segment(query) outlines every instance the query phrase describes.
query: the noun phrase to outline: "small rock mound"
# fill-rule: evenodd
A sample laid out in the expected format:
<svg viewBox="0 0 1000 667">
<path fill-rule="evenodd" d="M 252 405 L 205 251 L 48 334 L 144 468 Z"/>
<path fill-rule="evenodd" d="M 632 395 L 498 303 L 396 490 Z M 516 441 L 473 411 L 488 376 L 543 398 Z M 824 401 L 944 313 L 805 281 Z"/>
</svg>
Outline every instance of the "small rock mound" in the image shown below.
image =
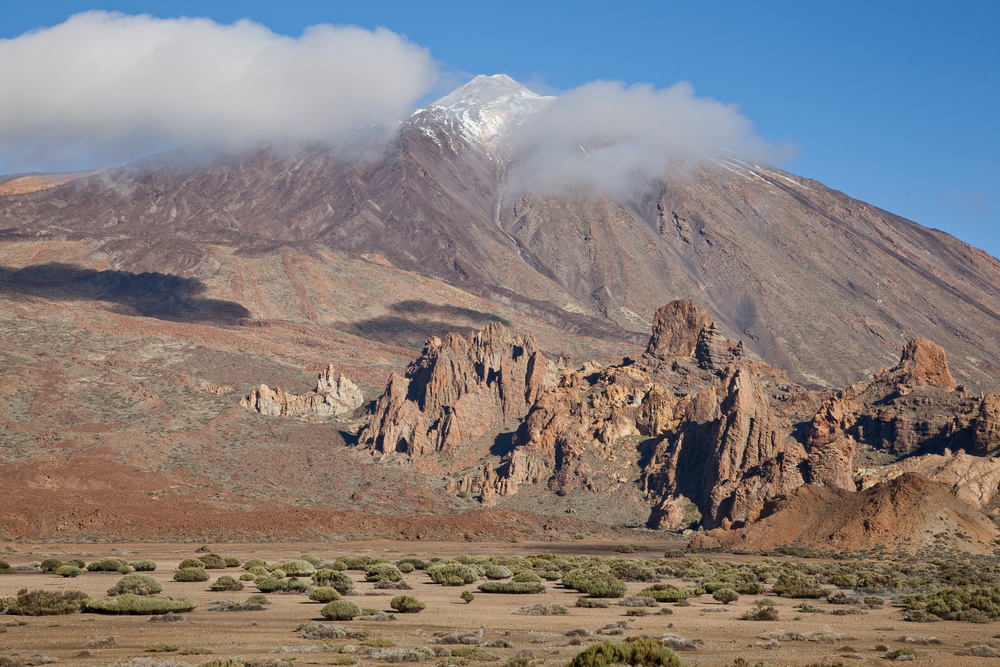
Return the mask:
<svg viewBox="0 0 1000 667">
<path fill-rule="evenodd" d="M 310 394 L 299 395 L 291 394 L 279 388 L 272 390 L 264 383 L 241 399 L 241 406 L 264 415 L 305 418 L 314 417 L 330 417 L 342 415 L 352 411 L 361 406 L 364 400 L 362 392 L 351 380 L 335 371 L 332 364 L 326 370 L 318 375 L 316 389 Z"/>
<path fill-rule="evenodd" d="M 916 338 L 909 341 L 904 348 L 899 365 L 894 370 L 903 372 L 902 383 L 912 387 L 927 386 L 935 386 L 950 390 L 955 389 L 955 382 L 951 374 L 947 363 L 945 351 L 938 345 L 924 338 Z"/>
</svg>

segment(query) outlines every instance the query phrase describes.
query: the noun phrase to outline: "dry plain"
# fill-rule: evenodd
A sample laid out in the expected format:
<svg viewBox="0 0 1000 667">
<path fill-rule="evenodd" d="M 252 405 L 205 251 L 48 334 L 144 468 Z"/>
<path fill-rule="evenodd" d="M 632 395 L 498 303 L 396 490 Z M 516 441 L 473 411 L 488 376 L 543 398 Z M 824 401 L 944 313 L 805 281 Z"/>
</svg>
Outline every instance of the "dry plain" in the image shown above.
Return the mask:
<svg viewBox="0 0 1000 667">
<path fill-rule="evenodd" d="M 996 625 L 959 622 L 913 623 L 902 620 L 902 608 L 889 604 L 860 615 L 831 615 L 836 606 L 815 600 L 822 613 L 802 613 L 796 608 L 803 600 L 783 599 L 763 591 L 779 605 L 778 621 L 739 620 L 759 596 L 744 596 L 726 607 L 708 595 L 692 598 L 687 606 L 665 604 L 643 616 L 627 616 L 628 609 L 612 601 L 607 608 L 576 608 L 579 592 L 545 581 L 545 593 L 526 595 L 487 594 L 476 591 L 476 584 L 458 587 L 437 585 L 420 569 L 404 575 L 413 591 L 376 591 L 360 571 L 348 571 L 361 591 L 372 594 L 351 598 L 363 607 L 389 611 L 391 595 L 412 594 L 427 605 L 417 614 L 397 614 L 391 621 L 352 621 L 335 624 L 368 632 L 368 640 L 397 647 L 457 648 L 432 642 L 436 633 L 483 630 L 482 665 L 500 665 L 520 654 L 531 656 L 537 665 L 563 665 L 592 642 L 635 636 L 663 637 L 667 632 L 700 642 L 696 649 L 678 651 L 687 666 L 741 665 L 888 664 L 886 653 L 899 648 L 915 648 L 917 665 L 977 665 L 993 661 L 982 657 L 955 656 L 969 641 L 990 640 L 998 631 Z M 78 544 L 15 544 L 8 545 L 0 555 L 14 568 L 50 558 L 94 560 L 109 555 L 133 562 L 152 558 L 159 566 L 151 574 L 164 584 L 163 594 L 194 598 L 200 606 L 177 622 L 150 622 L 150 616 L 112 616 L 89 613 L 55 616 L 0 616 L 0 656 L 25 664 L 42 664 L 50 657 L 65 665 L 109 665 L 140 657 L 198 665 L 217 658 L 282 659 L 297 665 L 386 665 L 388 660 L 370 654 L 359 638 L 325 641 L 301 638 L 295 630 L 306 622 L 334 625 L 319 614 L 322 605 L 301 594 L 268 594 L 271 603 L 262 611 L 221 612 L 209 610 L 216 599 L 245 600 L 257 591 L 250 581 L 241 593 L 209 591 L 209 583 L 225 573 L 238 578 L 243 568 L 212 569 L 210 582 L 184 583 L 172 581 L 180 561 L 201 555 L 196 543 Z M 327 562 L 347 554 L 390 560 L 477 555 L 525 556 L 543 553 L 613 557 L 656 558 L 679 544 L 649 541 L 633 554 L 618 553 L 614 542 L 460 542 L 374 541 L 311 543 L 238 543 L 211 545 L 212 553 L 241 559 L 260 558 L 272 563 L 311 554 Z M 121 577 L 116 573 L 85 572 L 75 579 L 24 569 L 0 577 L 0 597 L 16 595 L 18 589 L 79 590 L 98 598 Z M 567 606 L 565 615 L 523 615 L 517 611 L 538 604 Z M 421 661 L 429 665 L 476 665 L 477 659 L 438 656 Z M 760 561 L 761 557 L 703 553 L 699 558 Z M 800 634 L 799 640 L 769 642 L 764 638 L 777 631 Z M 621 635 L 608 635 L 600 629 L 624 620 L 628 626 Z M 467 605 L 459 596 L 464 589 L 474 591 L 475 599 Z M 902 640 L 934 637 L 940 643 L 918 644 Z M 179 650 L 155 653 L 148 650 L 164 643 Z M 566 632 L 582 628 L 592 634 L 575 639 Z M 649 584 L 629 582 L 629 596 Z M 360 649 L 355 652 L 340 652 L 348 644 Z M 108 637 L 115 637 L 112 645 L 99 646 Z M 690 583 L 665 579 L 683 587 Z"/>
</svg>

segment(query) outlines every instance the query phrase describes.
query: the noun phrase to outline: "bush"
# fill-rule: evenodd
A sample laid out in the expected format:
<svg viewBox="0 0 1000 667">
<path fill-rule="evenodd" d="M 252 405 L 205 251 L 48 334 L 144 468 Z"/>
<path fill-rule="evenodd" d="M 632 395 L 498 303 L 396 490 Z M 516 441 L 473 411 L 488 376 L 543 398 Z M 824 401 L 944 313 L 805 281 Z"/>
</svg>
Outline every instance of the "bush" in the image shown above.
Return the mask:
<svg viewBox="0 0 1000 667">
<path fill-rule="evenodd" d="M 225 557 L 225 563 L 226 567 L 240 567 L 241 563 L 240 559 L 235 557 Z"/>
<path fill-rule="evenodd" d="M 360 607 L 355 602 L 348 600 L 336 600 L 325 605 L 321 611 L 321 615 L 328 619 L 338 621 L 345 621 L 352 620 L 353 618 L 362 614 Z"/>
<path fill-rule="evenodd" d="M 542 581 L 542 577 L 534 572 L 526 570 L 518 573 L 512 577 L 512 581 L 522 583 L 538 583 Z"/>
<path fill-rule="evenodd" d="M 264 560 L 257 558 L 252 558 L 243 563 L 243 568 L 248 571 L 255 567 L 266 568 L 267 564 Z"/>
<path fill-rule="evenodd" d="M 174 574 L 173 579 L 179 582 L 202 582 L 210 580 L 210 576 L 206 570 L 202 568 L 191 567 L 181 569 L 176 573 Z"/>
<path fill-rule="evenodd" d="M 9 612 L 16 615 L 33 616 L 62 615 L 76 613 L 82 610 L 90 599 L 88 595 L 80 591 L 50 591 L 21 589 L 13 600 Z"/>
<path fill-rule="evenodd" d="M 113 557 L 106 557 L 93 562 L 87 566 L 87 571 L 98 572 L 118 572 L 126 574 L 132 569 L 126 560 Z"/>
<path fill-rule="evenodd" d="M 373 582 L 379 581 L 394 582 L 402 581 L 403 575 L 399 569 L 393 563 L 377 563 L 370 566 L 366 569 L 365 576 L 366 581 Z"/>
<path fill-rule="evenodd" d="M 226 566 L 226 561 L 224 557 L 211 553 L 209 553 L 202 556 L 197 559 L 203 564 L 204 569 L 224 569 Z"/>
<path fill-rule="evenodd" d="M 314 566 L 314 568 L 319 568 L 322 564 L 322 560 L 313 555 L 305 554 L 298 559 L 307 562 Z"/>
<path fill-rule="evenodd" d="M 474 594 L 470 591 L 467 590 L 462 592 L 460 596 L 462 600 L 466 602 L 467 604 L 472 602 L 475 598 Z"/>
<path fill-rule="evenodd" d="M 40 568 L 43 572 L 55 572 L 58 568 L 64 564 L 60 559 L 52 558 L 41 561 Z"/>
<path fill-rule="evenodd" d="M 428 568 L 428 563 L 418 558 L 414 558 L 405 558 L 397 561 L 396 565 L 402 572 L 404 566 L 411 566 L 415 569 L 424 570 Z"/>
<path fill-rule="evenodd" d="M 137 573 L 132 574 L 128 574 L 107 591 L 108 596 L 115 596 L 128 593 L 136 595 L 148 596 L 157 594 L 163 591 L 163 585 L 156 579 L 151 576 Z"/>
<path fill-rule="evenodd" d="M 268 578 L 256 583 L 258 590 L 263 593 L 303 593 L 309 588 L 309 584 L 306 580 L 294 578 L 284 579 Z"/>
<path fill-rule="evenodd" d="M 80 568 L 81 570 L 86 568 L 86 563 L 82 559 L 76 558 L 70 560 L 66 562 L 67 565 L 71 565 Z"/>
<path fill-rule="evenodd" d="M 544 585 L 540 583 L 524 582 L 502 581 L 490 581 L 479 585 L 478 588 L 481 592 L 486 593 L 517 594 L 531 594 L 542 593 L 546 590 Z"/>
<path fill-rule="evenodd" d="M 778 619 L 778 608 L 772 600 L 764 598 L 756 601 L 753 608 L 740 617 L 741 620 L 766 621 L 773 621 Z"/>
<path fill-rule="evenodd" d="M 334 563 L 334 569 L 359 570 L 366 570 L 369 565 L 373 562 L 373 558 L 366 556 L 359 556 L 355 557 L 351 556 L 339 556 Z"/>
<path fill-rule="evenodd" d="M 738 601 L 740 596 L 736 591 L 731 588 L 723 588 L 716 590 L 713 594 L 713 599 L 725 605 Z"/>
<path fill-rule="evenodd" d="M 307 576 L 311 576 L 316 573 L 316 568 L 310 562 L 300 559 L 281 563 L 278 567 L 284 572 L 286 576 L 302 577 Z M 276 569 L 272 569 L 273 574 Z"/>
<path fill-rule="evenodd" d="M 193 568 L 204 569 L 204 563 L 198 558 L 187 558 L 179 562 L 178 569 L 188 569 Z"/>
<path fill-rule="evenodd" d="M 443 563 L 441 564 L 436 564 L 428 568 L 427 571 L 433 581 L 443 585 L 454 585 L 459 586 L 473 583 L 480 578 L 477 570 L 471 566 L 458 563 Z"/>
<path fill-rule="evenodd" d="M 342 571 L 337 571 L 329 568 L 319 570 L 313 575 L 312 580 L 315 585 L 323 587 L 330 587 L 336 589 L 339 593 L 343 594 L 355 588 L 355 584 L 351 576 Z"/>
<path fill-rule="evenodd" d="M 606 599 L 598 599 L 583 597 L 579 597 L 574 606 L 582 608 L 607 608 L 611 605 Z"/>
<path fill-rule="evenodd" d="M 405 595 L 401 595 L 393 598 L 390 602 L 390 607 L 395 610 L 402 613 L 416 613 L 425 609 L 426 605 L 418 600 L 414 597 Z"/>
<path fill-rule="evenodd" d="M 413 572 L 416 568 L 412 563 L 408 562 L 401 562 L 397 564 L 397 567 L 401 573 L 405 574 Z"/>
<path fill-rule="evenodd" d="M 327 603 L 341 599 L 341 594 L 335 589 L 331 587 L 319 587 L 312 590 L 309 594 L 309 599 L 321 603 Z"/>
<path fill-rule="evenodd" d="M 638 596 L 650 597 L 657 601 L 662 603 L 679 602 L 688 598 L 695 594 L 695 591 L 685 588 L 681 588 L 670 584 L 660 583 L 643 589 L 638 592 Z"/>
<path fill-rule="evenodd" d="M 822 588 L 819 583 L 802 572 L 794 570 L 781 573 L 773 586 L 774 593 L 782 597 L 795 598 L 805 598 L 816 599 L 827 596 L 832 592 L 828 589 Z"/>
<path fill-rule="evenodd" d="M 210 585 L 209 590 L 219 592 L 231 592 L 242 591 L 244 588 L 244 584 L 228 575 L 223 575 Z"/>
<path fill-rule="evenodd" d="M 646 639 L 635 637 L 622 642 L 606 641 L 589 647 L 574 658 L 566 667 L 606 667 L 612 665 L 629 665 L 637 667 L 682 667 L 682 662 L 675 652 L 656 639 Z"/>
<path fill-rule="evenodd" d="M 87 611 L 111 614 L 148 615 L 189 612 L 198 606 L 197 602 L 188 598 L 177 598 L 166 596 L 139 596 L 131 594 L 124 594 L 119 596 L 92 600 L 86 604 Z"/>
<path fill-rule="evenodd" d="M 498 580 L 510 578 L 514 574 L 508 568 L 502 565 L 490 564 L 484 568 L 484 575 L 487 579 L 494 580 Z"/>
<path fill-rule="evenodd" d="M 149 572 L 153 571 L 157 568 L 157 564 L 155 561 L 146 559 L 136 562 L 133 566 L 134 570 L 138 572 Z"/>
<path fill-rule="evenodd" d="M 57 569 L 54 573 L 61 576 L 69 578 L 70 577 L 75 577 L 79 576 L 82 572 L 81 568 L 74 566 L 75 565 L 64 564 Z"/>
<path fill-rule="evenodd" d="M 595 598 L 615 598 L 624 596 L 627 590 L 626 585 L 614 576 L 610 571 L 594 569 L 587 570 L 583 569 L 575 569 L 567 573 L 562 580 L 563 585 Z"/>
</svg>

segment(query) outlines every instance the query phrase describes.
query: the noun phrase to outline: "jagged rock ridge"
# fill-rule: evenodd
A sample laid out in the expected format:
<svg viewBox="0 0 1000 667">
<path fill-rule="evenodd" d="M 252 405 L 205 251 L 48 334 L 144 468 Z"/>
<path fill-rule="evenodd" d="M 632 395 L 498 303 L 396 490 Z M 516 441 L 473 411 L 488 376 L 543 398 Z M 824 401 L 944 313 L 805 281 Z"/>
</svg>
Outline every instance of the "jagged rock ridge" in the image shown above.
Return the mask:
<svg viewBox="0 0 1000 667">
<path fill-rule="evenodd" d="M 502 503 L 527 485 L 541 485 L 557 495 L 608 492 L 606 470 L 629 468 L 649 501 L 651 527 L 676 529 L 694 523 L 706 528 L 734 529 L 757 522 L 772 512 L 775 499 L 790 497 L 802 486 L 825 487 L 848 495 L 915 472 L 952 488 L 955 495 L 979 509 L 994 501 L 1000 481 L 1000 462 L 966 453 L 912 456 L 932 443 L 950 443 L 972 450 L 972 432 L 981 433 L 980 451 L 997 449 L 995 395 L 975 400 L 952 382 L 943 350 L 929 341 L 916 339 L 904 347 L 899 365 L 847 390 L 825 395 L 792 383 L 784 372 L 749 358 L 738 345 L 721 338 L 706 310 L 692 302 L 675 301 L 657 311 L 652 338 L 643 357 L 605 368 L 591 362 L 576 371 L 546 363 L 532 345 L 497 324 L 479 335 L 431 342 L 404 378 L 393 376 L 362 439 L 372 450 L 406 452 L 411 459 L 452 450 L 494 428 L 514 428 L 511 451 L 468 472 L 468 457 L 442 471 L 453 477 L 448 487 L 477 493 L 485 506 Z M 895 416 L 892 439 L 886 430 L 867 430 L 862 426 L 887 419 L 886 410 Z M 933 415 L 950 410 L 953 421 L 932 433 Z M 882 466 L 861 466 L 856 453 L 883 456 Z M 922 400 L 905 403 L 913 414 L 899 420 L 900 401 L 918 395 Z M 475 429 L 468 425 L 471 404 L 483 419 Z"/>
</svg>

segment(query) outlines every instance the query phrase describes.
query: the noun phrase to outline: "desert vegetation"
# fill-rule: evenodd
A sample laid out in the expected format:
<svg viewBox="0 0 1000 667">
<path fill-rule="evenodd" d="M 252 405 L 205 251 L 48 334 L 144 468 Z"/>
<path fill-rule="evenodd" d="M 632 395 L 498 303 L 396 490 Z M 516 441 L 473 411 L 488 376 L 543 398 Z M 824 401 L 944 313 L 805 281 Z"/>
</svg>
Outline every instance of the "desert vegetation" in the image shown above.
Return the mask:
<svg viewBox="0 0 1000 667">
<path fill-rule="evenodd" d="M 684 665 L 688 654 L 700 665 L 736 666 L 747 645 L 766 654 L 745 665 L 781 664 L 774 656 L 807 656 L 816 665 L 860 658 L 902 660 L 973 659 L 1000 655 L 1000 630 L 978 630 L 1000 619 L 1000 567 L 991 558 L 970 556 L 925 559 L 906 554 L 868 553 L 843 554 L 781 553 L 724 555 L 669 549 L 659 551 L 608 549 L 604 554 L 518 550 L 515 545 L 483 555 L 435 552 L 433 543 L 419 556 L 394 556 L 390 551 L 344 552 L 331 543 L 301 556 L 276 546 L 277 557 L 262 558 L 233 545 L 234 556 L 203 552 L 170 559 L 106 556 L 82 559 L 59 556 L 28 559 L 16 551 L 7 556 L 0 587 L 0 648 L 47 641 L 62 660 L 82 651 L 119 660 L 146 660 L 152 652 L 180 657 L 191 666 L 266 664 L 262 660 L 287 661 L 297 653 L 332 652 L 325 664 L 373 666 L 412 661 L 440 667 L 459 667 L 478 662 L 514 667 L 623 664 L 638 665 Z M 88 620 L 74 648 L 59 640 L 61 634 L 30 620 L 38 615 Z M 129 642 L 98 619 L 109 616 L 165 621 Z M 226 647 L 224 624 L 212 634 L 213 618 L 233 618 L 254 628 L 239 645 Z M 948 624 L 948 632 L 926 633 L 931 626 Z M 22 652 L 9 658 L 27 666 Z"/>
</svg>

